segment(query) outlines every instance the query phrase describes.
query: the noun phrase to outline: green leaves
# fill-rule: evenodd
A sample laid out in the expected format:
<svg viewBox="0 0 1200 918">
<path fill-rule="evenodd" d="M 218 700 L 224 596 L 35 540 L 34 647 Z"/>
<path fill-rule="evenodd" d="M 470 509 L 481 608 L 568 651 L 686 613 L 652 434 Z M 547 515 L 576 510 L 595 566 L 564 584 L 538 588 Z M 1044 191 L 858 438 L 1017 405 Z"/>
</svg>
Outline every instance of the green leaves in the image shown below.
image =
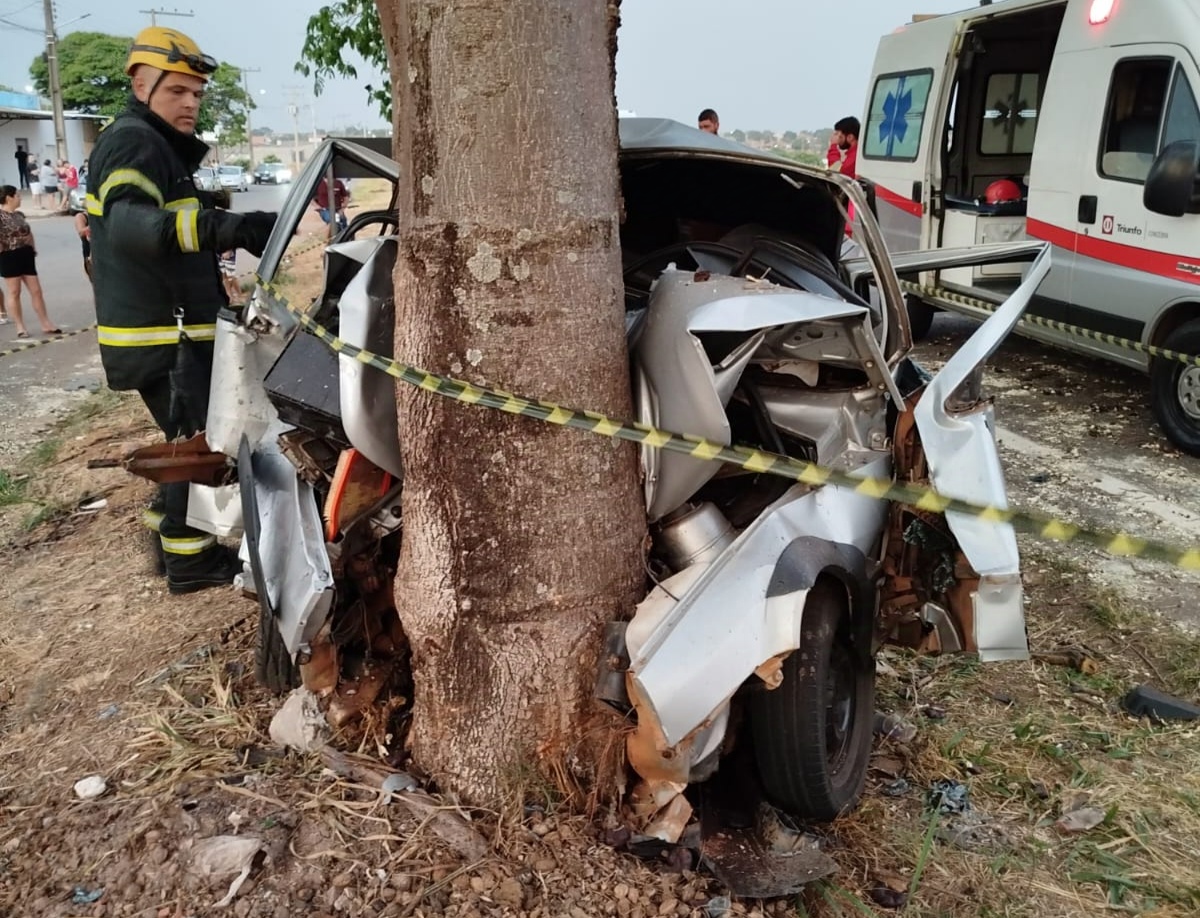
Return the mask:
<svg viewBox="0 0 1200 918">
<path fill-rule="evenodd" d="M 65 108 L 99 114 L 114 115 L 123 109 L 129 90 L 129 81 L 124 72 L 125 61 L 133 39 L 96 32 L 73 32 L 66 35 L 58 42 L 59 72 Z M 48 65 L 42 54 L 31 61 L 30 74 L 40 95 L 49 97 L 49 78 Z"/>
<path fill-rule="evenodd" d="M 132 38 L 96 32 L 71 32 L 58 42 L 60 79 L 65 109 L 112 116 L 124 110 L 130 91 L 130 82 L 123 70 Z M 255 105 L 243 88 L 239 69 L 223 62 L 210 80 L 198 119 L 197 133 L 216 132 L 221 146 L 245 143 L 246 112 Z M 43 55 L 38 55 L 31 63 L 30 73 L 39 94 L 49 96 L 49 71 Z"/>
<path fill-rule="evenodd" d="M 346 58 L 347 51 L 354 52 L 373 68 L 387 74 L 388 65 L 380 21 L 374 0 L 338 0 L 309 18 L 300 60 L 294 67 L 299 74 L 312 77 L 315 94 L 320 95 L 326 80 L 333 77 L 358 78 L 357 68 Z M 364 88 L 371 103 L 377 107 L 383 118 L 391 120 L 391 82 L 384 76 L 381 86 L 366 84 Z"/>
<path fill-rule="evenodd" d="M 216 132 L 221 147 L 246 143 L 246 112 L 256 106 L 243 87 L 240 68 L 222 62 L 210 79 L 199 115 L 196 133 Z"/>
</svg>

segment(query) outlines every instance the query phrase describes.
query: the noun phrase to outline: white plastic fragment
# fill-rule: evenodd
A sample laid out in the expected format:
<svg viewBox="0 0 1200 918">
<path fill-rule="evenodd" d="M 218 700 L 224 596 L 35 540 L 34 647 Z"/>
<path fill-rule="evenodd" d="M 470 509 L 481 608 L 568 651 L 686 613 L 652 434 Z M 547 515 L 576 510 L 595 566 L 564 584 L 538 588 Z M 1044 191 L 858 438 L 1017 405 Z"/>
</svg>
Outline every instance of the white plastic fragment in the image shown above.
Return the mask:
<svg viewBox="0 0 1200 918">
<path fill-rule="evenodd" d="M 269 729 L 269 735 L 274 742 L 302 753 L 307 753 L 321 749 L 330 740 L 330 729 L 319 706 L 317 696 L 306 689 L 301 688 L 293 691 L 272 719 Z"/>
<path fill-rule="evenodd" d="M 103 795 L 107 790 L 107 784 L 104 778 L 98 775 L 91 775 L 75 782 L 74 787 L 74 791 L 77 797 L 84 800 L 88 800 L 97 798 Z"/>
<path fill-rule="evenodd" d="M 199 840 L 194 850 L 191 866 L 192 872 L 206 879 L 220 879 L 227 876 L 234 875 L 227 893 L 214 907 L 225 907 L 231 904 L 242 884 L 249 876 L 258 852 L 264 848 L 262 839 L 250 836 L 233 836 L 225 835 Z"/>
</svg>

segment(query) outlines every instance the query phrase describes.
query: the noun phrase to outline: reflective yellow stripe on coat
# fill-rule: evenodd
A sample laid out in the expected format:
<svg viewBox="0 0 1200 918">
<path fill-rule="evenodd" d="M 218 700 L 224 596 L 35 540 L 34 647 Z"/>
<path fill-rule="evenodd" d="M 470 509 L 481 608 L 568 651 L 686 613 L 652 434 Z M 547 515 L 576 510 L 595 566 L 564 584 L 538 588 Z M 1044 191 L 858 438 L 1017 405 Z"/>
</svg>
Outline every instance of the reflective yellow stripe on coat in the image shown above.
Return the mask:
<svg viewBox="0 0 1200 918">
<path fill-rule="evenodd" d="M 187 253 L 199 252 L 198 227 L 199 209 L 177 210 L 175 224 L 177 241 L 181 251 Z"/>
<path fill-rule="evenodd" d="M 116 347 L 144 347 L 170 345 L 176 344 L 179 340 L 179 330 L 177 326 L 134 327 L 126 328 L 102 325 L 97 327 L 98 343 L 103 346 Z M 217 326 L 213 324 L 185 325 L 182 330 L 194 341 L 214 341 Z"/>
<path fill-rule="evenodd" d="M 111 192 L 118 187 L 124 185 L 132 185 L 151 197 L 160 207 L 164 207 L 164 199 L 162 193 L 152 180 L 139 170 L 131 169 L 119 169 L 113 171 L 100 188 L 97 198 L 102 212 L 104 203 Z"/>
</svg>

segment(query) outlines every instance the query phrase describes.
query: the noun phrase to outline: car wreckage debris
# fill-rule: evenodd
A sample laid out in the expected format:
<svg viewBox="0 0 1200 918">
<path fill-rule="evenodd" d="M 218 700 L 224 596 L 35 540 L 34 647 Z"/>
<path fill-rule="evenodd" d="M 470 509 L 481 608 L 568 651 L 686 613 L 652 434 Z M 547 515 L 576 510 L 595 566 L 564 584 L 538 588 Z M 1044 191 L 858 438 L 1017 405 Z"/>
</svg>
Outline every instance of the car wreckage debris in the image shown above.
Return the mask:
<svg viewBox="0 0 1200 918">
<path fill-rule="evenodd" d="M 1136 717 L 1144 716 L 1159 722 L 1170 720 L 1190 721 L 1200 719 L 1200 706 L 1179 698 L 1167 694 L 1147 684 L 1143 684 L 1132 689 L 1121 699 L 1121 707 L 1128 713 Z"/>
</svg>

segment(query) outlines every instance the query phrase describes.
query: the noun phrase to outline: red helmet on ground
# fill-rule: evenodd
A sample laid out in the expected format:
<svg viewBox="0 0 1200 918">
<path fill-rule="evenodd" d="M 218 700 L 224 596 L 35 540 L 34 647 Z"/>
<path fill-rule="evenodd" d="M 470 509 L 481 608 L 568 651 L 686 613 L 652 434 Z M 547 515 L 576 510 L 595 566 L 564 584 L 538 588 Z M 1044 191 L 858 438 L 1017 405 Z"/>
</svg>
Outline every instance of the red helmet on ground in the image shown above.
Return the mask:
<svg viewBox="0 0 1200 918">
<path fill-rule="evenodd" d="M 1020 186 L 1014 181 L 1007 179 L 991 182 L 984 191 L 984 201 L 989 204 L 995 204 L 1014 201 L 1021 201 L 1022 193 Z"/>
</svg>

